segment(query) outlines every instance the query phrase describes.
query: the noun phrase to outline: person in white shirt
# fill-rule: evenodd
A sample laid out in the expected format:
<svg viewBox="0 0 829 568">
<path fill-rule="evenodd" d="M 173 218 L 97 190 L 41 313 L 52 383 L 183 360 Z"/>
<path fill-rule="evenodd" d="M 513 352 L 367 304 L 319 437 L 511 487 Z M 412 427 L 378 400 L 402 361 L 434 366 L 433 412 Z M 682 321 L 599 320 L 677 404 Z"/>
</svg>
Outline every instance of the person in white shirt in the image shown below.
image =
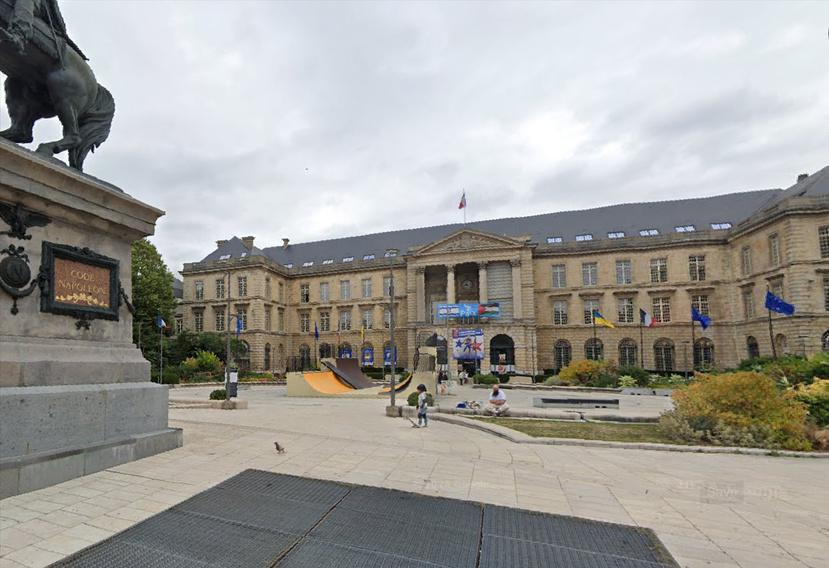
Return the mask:
<svg viewBox="0 0 829 568">
<path fill-rule="evenodd" d="M 503 390 L 501 390 L 498 384 L 494 384 L 489 399 L 489 403 L 483 412 L 488 415 L 499 416 L 505 416 L 509 412 L 509 408 L 506 402 L 506 396 Z"/>
<path fill-rule="evenodd" d="M 428 425 L 427 411 L 428 407 L 428 401 L 425 384 L 420 384 L 417 386 L 418 396 L 417 411 L 418 419 L 417 427 L 427 427 Z"/>
</svg>

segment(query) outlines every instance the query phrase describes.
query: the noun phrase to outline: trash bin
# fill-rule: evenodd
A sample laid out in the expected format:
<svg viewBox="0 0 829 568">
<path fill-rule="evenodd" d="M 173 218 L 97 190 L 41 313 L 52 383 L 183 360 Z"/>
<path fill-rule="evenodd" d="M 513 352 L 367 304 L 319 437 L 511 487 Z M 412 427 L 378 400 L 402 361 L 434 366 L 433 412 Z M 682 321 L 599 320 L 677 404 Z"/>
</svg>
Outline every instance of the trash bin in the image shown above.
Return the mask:
<svg viewBox="0 0 829 568">
<path fill-rule="evenodd" d="M 227 397 L 229 399 L 238 396 L 238 369 L 232 367 L 229 372 L 229 379 Z"/>
</svg>

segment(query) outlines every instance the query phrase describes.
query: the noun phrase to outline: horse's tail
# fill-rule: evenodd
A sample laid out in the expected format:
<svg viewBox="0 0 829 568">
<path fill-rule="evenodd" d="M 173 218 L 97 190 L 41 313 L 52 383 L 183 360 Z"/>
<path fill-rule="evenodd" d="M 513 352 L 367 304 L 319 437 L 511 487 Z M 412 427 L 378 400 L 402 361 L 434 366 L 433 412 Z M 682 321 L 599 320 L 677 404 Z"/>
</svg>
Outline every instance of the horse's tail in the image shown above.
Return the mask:
<svg viewBox="0 0 829 568">
<path fill-rule="evenodd" d="M 97 95 L 94 104 L 80 116 L 78 121 L 81 140 L 80 145 L 69 150 L 69 160 L 72 167 L 82 170 L 83 163 L 89 151 L 93 151 L 108 138 L 115 110 L 115 103 L 113 97 L 105 87 L 98 85 Z"/>
</svg>

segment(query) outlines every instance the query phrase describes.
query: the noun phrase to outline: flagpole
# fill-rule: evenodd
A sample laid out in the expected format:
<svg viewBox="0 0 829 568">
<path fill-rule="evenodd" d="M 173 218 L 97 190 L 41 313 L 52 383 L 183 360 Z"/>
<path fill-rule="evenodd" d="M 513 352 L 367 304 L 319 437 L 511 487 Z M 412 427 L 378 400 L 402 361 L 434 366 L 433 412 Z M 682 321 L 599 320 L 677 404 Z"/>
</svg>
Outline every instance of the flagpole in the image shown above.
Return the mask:
<svg viewBox="0 0 829 568">
<path fill-rule="evenodd" d="M 596 355 L 597 341 L 597 337 L 596 320 L 595 309 L 591 313 L 592 323 L 593 337 L 594 341 L 593 346 L 593 352 L 594 356 Z"/>
<path fill-rule="evenodd" d="M 691 351 L 692 349 L 691 358 L 691 372 L 693 373 L 695 370 L 694 358 L 695 352 L 695 323 L 692 311 L 691 324 Z M 693 311 L 693 306 L 692 309 Z"/>
<path fill-rule="evenodd" d="M 769 332 L 771 344 L 773 359 L 777 359 L 776 345 L 775 345 L 773 328 L 772 313 L 771 309 L 767 305 L 768 321 Z M 770 291 L 770 288 L 767 284 L 767 295 Z M 768 304 L 768 301 L 764 302 L 764 303 Z"/>
<path fill-rule="evenodd" d="M 643 316 L 640 308 L 639 318 L 640 322 L 639 321 L 640 341 L 640 356 L 641 368 L 644 369 L 644 333 Z"/>
<path fill-rule="evenodd" d="M 160 357 L 159 362 L 160 366 L 159 371 L 159 383 L 163 385 L 163 326 L 159 325 L 160 335 Z M 161 321 L 161 317 L 159 314 L 159 324 Z"/>
</svg>

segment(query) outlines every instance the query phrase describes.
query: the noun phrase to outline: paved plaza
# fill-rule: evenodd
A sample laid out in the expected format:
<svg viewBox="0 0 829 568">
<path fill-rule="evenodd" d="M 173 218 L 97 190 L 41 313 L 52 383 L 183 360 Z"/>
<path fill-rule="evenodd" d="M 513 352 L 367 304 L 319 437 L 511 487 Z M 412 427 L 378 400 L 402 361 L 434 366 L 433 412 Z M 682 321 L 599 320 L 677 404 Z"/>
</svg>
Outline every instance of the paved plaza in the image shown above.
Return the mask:
<svg viewBox="0 0 829 568">
<path fill-rule="evenodd" d="M 48 565 L 170 507 L 249 468 L 382 487 L 652 528 L 683 567 L 743 568 L 829 567 L 829 491 L 826 486 L 829 463 L 825 460 L 733 455 L 685 454 L 640 450 L 516 444 L 479 431 L 434 421 L 428 429 L 412 429 L 407 421 L 385 418 L 382 400 L 289 399 L 281 387 L 256 386 L 240 391 L 250 405 L 248 410 L 229 411 L 195 408 L 171 408 L 171 426 L 184 428 L 184 447 L 0 502 L 0 568 Z M 170 397 L 205 398 L 209 388 L 173 390 Z M 288 449 L 283 455 L 274 451 L 274 440 Z"/>
</svg>

